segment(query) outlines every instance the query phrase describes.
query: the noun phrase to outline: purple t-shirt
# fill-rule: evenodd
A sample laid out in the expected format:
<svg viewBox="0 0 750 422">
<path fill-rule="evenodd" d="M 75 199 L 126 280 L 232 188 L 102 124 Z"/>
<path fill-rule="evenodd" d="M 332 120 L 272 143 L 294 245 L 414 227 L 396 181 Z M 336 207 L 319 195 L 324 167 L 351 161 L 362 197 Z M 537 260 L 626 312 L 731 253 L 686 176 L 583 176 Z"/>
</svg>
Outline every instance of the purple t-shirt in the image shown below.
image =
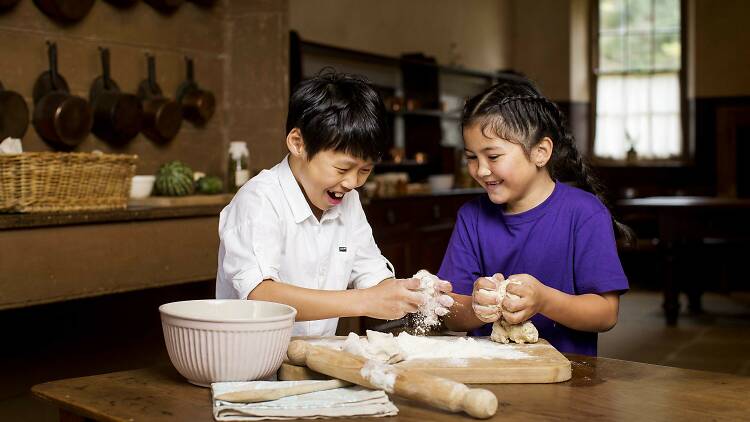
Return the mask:
<svg viewBox="0 0 750 422">
<path fill-rule="evenodd" d="M 546 285 L 569 294 L 603 293 L 616 291 L 623 292 L 628 289 L 628 283 L 617 254 L 611 215 L 597 197 L 580 189 L 556 181 L 554 191 L 544 202 L 532 209 L 519 214 L 505 215 L 502 206 L 492 203 L 485 194 L 463 205 L 459 211 L 456 224 L 438 274 L 440 278 L 451 282 L 455 293 L 471 296 L 474 282 L 479 277 L 501 273 L 506 277 L 515 274 L 528 273 Z M 539 331 L 539 335 L 561 351 L 595 356 L 597 352 L 597 333 L 577 331 L 557 323 L 538 313 L 531 320 Z M 469 334 L 473 335 L 489 335 L 492 324 L 487 324 Z"/>
</svg>

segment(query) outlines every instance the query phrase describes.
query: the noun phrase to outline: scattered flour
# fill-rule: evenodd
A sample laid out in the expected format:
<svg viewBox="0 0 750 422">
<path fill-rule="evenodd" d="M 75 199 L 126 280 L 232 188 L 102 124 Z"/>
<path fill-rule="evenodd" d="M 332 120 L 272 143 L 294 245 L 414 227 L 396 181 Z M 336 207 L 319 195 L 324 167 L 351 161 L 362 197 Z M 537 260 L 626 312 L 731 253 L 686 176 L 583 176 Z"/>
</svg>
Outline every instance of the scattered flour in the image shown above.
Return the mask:
<svg viewBox="0 0 750 422">
<path fill-rule="evenodd" d="M 387 392 L 388 393 L 392 393 L 394 389 L 396 378 L 396 369 L 391 365 L 375 360 L 367 360 L 367 361 L 360 370 L 360 375 L 368 381 L 374 386 Z"/>
</svg>

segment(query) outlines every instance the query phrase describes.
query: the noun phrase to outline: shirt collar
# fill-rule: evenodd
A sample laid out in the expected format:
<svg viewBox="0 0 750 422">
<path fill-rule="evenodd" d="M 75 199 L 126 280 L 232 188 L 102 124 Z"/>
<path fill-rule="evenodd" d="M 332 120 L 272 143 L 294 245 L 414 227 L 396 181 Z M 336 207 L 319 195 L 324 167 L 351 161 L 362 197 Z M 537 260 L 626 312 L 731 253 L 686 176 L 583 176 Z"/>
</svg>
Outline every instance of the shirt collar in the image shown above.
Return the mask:
<svg viewBox="0 0 750 422">
<path fill-rule="evenodd" d="M 300 186 L 291 170 L 288 160 L 288 154 L 279 165 L 279 178 L 283 194 L 292 210 L 292 213 L 294 217 L 295 223 L 300 223 L 309 218 L 314 216 L 310 206 Z M 321 218 L 321 222 L 327 220 L 341 217 L 340 205 L 332 208 L 324 212 Z"/>
</svg>

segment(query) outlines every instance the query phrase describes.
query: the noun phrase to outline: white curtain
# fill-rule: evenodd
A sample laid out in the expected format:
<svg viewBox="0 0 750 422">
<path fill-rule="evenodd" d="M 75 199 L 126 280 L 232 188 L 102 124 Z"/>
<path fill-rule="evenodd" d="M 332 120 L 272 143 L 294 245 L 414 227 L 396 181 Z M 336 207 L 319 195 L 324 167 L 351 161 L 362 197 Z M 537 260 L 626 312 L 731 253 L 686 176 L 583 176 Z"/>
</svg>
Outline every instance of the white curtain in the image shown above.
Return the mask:
<svg viewBox="0 0 750 422">
<path fill-rule="evenodd" d="M 600 75 L 597 79 L 597 107 L 596 136 L 593 153 L 598 157 L 616 159 L 624 159 L 632 143 L 639 158 L 668 158 L 681 155 L 682 141 L 680 111 L 680 95 L 679 78 L 677 73 L 664 73 L 665 74 L 629 75 Z"/>
</svg>

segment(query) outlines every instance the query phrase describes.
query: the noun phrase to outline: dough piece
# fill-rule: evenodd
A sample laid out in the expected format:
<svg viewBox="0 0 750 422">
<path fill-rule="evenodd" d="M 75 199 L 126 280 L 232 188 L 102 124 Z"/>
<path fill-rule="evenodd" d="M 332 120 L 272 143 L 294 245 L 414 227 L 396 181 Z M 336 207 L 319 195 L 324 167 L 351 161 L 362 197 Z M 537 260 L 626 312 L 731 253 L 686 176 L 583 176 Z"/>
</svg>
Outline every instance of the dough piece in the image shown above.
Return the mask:
<svg viewBox="0 0 750 422">
<path fill-rule="evenodd" d="M 437 287 L 438 278 L 434 275 L 425 270 L 420 270 L 412 277 L 420 280 L 420 291 L 425 297 L 424 303 L 420 305 L 418 310 L 419 316 L 419 329 L 426 332 L 430 328 L 439 325 L 439 316 L 445 315 L 441 310 L 443 309 L 437 301 L 437 297 L 439 294 Z M 441 312 L 443 315 L 439 315 Z"/>
<path fill-rule="evenodd" d="M 526 321 L 520 324 L 511 325 L 504 320 L 494 321 L 490 340 L 507 344 L 511 341 L 519 344 L 530 343 L 536 343 L 538 340 L 538 331 L 531 321 Z"/>
<path fill-rule="evenodd" d="M 531 321 L 526 321 L 520 324 L 513 325 L 502 319 L 502 314 L 500 319 L 494 322 L 490 339 L 497 342 L 506 343 L 513 342 L 521 344 L 528 343 L 536 343 L 538 340 L 538 331 Z M 499 284 L 498 290 L 490 293 L 498 297 L 498 310 L 500 310 L 501 304 L 506 295 L 511 298 L 519 299 L 518 296 L 506 292 L 507 286 L 510 282 L 508 279 L 503 279 Z M 514 284 L 522 284 L 519 282 L 514 282 Z"/>
<path fill-rule="evenodd" d="M 367 330 L 367 338 L 360 338 L 356 333 L 350 332 L 341 350 L 372 360 L 389 363 L 396 363 L 404 360 L 405 353 L 399 346 L 396 340 L 391 333 L 384 333 L 375 331 Z"/>
</svg>

